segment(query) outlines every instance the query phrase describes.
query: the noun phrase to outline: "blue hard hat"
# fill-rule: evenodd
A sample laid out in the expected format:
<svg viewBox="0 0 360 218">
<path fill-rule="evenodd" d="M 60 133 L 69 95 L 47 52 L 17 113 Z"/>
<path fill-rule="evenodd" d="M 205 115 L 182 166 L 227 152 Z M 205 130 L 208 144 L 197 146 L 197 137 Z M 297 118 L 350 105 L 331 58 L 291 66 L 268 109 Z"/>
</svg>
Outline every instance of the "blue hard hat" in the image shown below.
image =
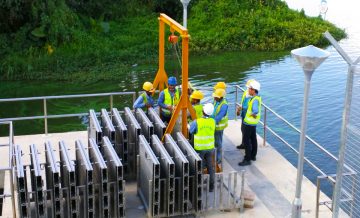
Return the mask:
<svg viewBox="0 0 360 218">
<path fill-rule="evenodd" d="M 177 81 L 175 77 L 169 77 L 168 80 L 168 85 L 176 86 L 177 85 Z"/>
</svg>

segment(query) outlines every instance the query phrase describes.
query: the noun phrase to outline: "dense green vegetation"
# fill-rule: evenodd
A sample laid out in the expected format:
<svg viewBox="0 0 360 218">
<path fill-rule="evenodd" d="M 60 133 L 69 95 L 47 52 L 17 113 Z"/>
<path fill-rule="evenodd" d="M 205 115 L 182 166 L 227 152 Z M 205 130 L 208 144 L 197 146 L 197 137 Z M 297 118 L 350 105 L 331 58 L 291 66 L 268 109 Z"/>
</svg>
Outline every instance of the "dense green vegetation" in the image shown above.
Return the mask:
<svg viewBox="0 0 360 218">
<path fill-rule="evenodd" d="M 48 80 L 69 80 L 84 81 L 109 80 L 120 77 L 131 71 L 133 64 L 157 65 L 158 31 L 158 24 L 157 17 L 159 12 L 164 12 L 181 22 L 182 5 L 178 0 L 15 0 L 0 1 L 0 80 L 21 80 L 25 79 Z M 279 0 L 194 0 L 190 2 L 188 25 L 191 36 L 191 43 L 190 47 L 192 54 L 200 55 L 205 53 L 220 51 L 282 51 L 309 44 L 325 47 L 326 43 L 321 34 L 328 29 L 337 39 L 345 38 L 345 33 L 328 22 L 318 18 L 310 18 L 305 16 L 303 12 L 297 12 L 289 9 L 285 3 Z M 171 54 L 172 48 L 168 45 L 166 54 Z"/>
</svg>

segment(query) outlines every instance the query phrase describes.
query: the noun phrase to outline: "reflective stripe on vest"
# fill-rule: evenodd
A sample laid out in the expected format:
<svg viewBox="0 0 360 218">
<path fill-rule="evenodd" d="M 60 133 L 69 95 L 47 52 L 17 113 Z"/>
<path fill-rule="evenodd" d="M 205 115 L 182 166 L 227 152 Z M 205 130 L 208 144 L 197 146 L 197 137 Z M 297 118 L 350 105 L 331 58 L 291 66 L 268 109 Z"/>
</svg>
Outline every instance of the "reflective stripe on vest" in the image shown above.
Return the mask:
<svg viewBox="0 0 360 218">
<path fill-rule="evenodd" d="M 178 103 L 180 99 L 180 94 L 178 89 L 177 88 L 175 89 L 174 98 L 172 98 L 170 93 L 167 87 L 164 91 L 164 102 L 162 102 L 166 105 L 176 106 Z M 166 115 L 170 115 L 172 113 L 167 109 L 162 108 L 162 110 Z"/>
<path fill-rule="evenodd" d="M 203 150 L 209 150 L 214 149 L 215 145 L 215 141 L 214 137 L 215 131 L 215 120 L 212 118 L 200 118 L 196 120 L 197 124 L 197 132 L 194 136 L 194 149 L 198 151 Z"/>
<path fill-rule="evenodd" d="M 261 105 L 262 101 L 260 96 L 256 96 L 251 99 L 250 99 L 247 111 L 244 119 L 244 123 L 251 125 L 257 125 L 261 117 Z M 254 100 L 258 100 L 258 112 L 256 118 L 254 118 L 250 115 L 252 115 L 252 108 Z"/>
<path fill-rule="evenodd" d="M 216 124 L 216 131 L 224 130 L 228 125 L 228 113 L 226 110 L 226 115 L 222 118 L 218 124 Z M 222 105 L 226 104 L 227 106 L 227 102 L 226 99 L 223 99 L 217 107 L 216 106 L 215 113 L 215 117 L 217 116 L 220 111 L 220 110 L 222 106 Z M 216 103 L 217 102 L 214 102 L 214 106 Z"/>
</svg>

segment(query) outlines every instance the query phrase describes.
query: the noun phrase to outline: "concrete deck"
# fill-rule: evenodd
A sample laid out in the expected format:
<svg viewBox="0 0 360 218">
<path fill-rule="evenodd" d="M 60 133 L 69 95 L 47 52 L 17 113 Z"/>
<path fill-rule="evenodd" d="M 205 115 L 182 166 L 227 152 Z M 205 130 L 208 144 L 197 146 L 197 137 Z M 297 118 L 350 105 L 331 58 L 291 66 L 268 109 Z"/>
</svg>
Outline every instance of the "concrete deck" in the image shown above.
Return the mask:
<svg viewBox="0 0 360 218">
<path fill-rule="evenodd" d="M 291 211 L 291 204 L 295 194 L 296 168 L 290 164 L 287 160 L 270 145 L 262 146 L 262 138 L 258 137 L 259 146 L 257 160 L 252 162 L 252 165 L 244 167 L 238 166 L 238 162 L 242 161 L 245 151 L 236 149 L 236 145 L 240 144 L 241 140 L 241 122 L 237 121 L 229 121 L 229 127 L 225 129 L 223 150 L 225 160 L 223 164 L 224 171 L 239 170 L 246 169 L 245 180 L 245 189 L 253 191 L 256 195 L 254 209 L 246 209 L 240 213 L 239 211 L 225 212 L 216 211 L 203 214 L 200 216 L 213 217 L 260 217 L 264 218 L 271 217 L 290 217 Z M 58 149 L 58 140 L 64 140 L 70 148 L 74 147 L 75 140 L 79 139 L 86 143 L 87 137 L 87 131 L 73 132 L 51 134 L 47 136 L 41 135 L 37 135 L 15 136 L 15 143 L 21 145 L 24 154 L 30 153 L 29 144 L 36 144 L 40 152 L 44 152 L 44 141 L 50 141 L 55 149 Z M 316 186 L 311 183 L 308 179 L 304 177 L 302 188 L 302 192 L 303 208 L 302 217 L 315 217 L 316 199 Z M 8 152 L 6 148 L 2 147 L 0 149 L 1 154 L 0 166 L 6 166 L 8 162 Z M 9 199 L 6 199 L 4 203 L 3 217 L 11 217 L 11 205 Z M 321 206 L 319 217 L 331 217 L 332 213 L 328 208 Z M 5 178 L 5 192 L 9 194 L 10 188 L 9 179 L 8 174 Z M 330 200 L 327 196 L 321 193 L 321 201 Z M 7 143 L 8 138 L 2 137 L 0 140 L 0 144 Z M 24 164 L 30 164 L 30 159 L 24 155 Z M 75 151 L 72 148 L 71 157 L 75 160 Z M 133 209 L 137 207 L 127 204 L 127 208 Z M 45 162 L 44 155 L 41 155 L 41 162 Z M 142 210 L 141 206 L 138 210 Z"/>
</svg>

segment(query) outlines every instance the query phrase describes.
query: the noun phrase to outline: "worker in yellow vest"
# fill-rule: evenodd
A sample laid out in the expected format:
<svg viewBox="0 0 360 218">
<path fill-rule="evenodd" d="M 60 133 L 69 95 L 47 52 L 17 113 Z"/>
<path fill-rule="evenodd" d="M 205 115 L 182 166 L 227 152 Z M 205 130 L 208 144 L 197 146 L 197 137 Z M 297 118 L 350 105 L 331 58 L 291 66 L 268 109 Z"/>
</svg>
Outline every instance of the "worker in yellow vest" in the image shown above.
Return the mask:
<svg viewBox="0 0 360 218">
<path fill-rule="evenodd" d="M 203 116 L 197 119 L 191 123 L 190 128 L 190 133 L 194 135 L 194 149 L 199 155 L 202 159 L 204 164 L 203 167 L 207 168 L 210 175 L 209 190 L 211 193 L 214 189 L 214 179 L 215 175 L 214 166 L 212 159 L 214 153 L 215 143 L 215 139 L 214 137 L 216 125 L 214 119 L 210 117 L 214 111 L 214 106 L 210 103 L 206 103 L 203 108 Z"/>
<path fill-rule="evenodd" d="M 262 100 L 260 96 L 258 95 L 260 90 L 260 83 L 255 80 L 250 83 L 248 91 L 251 98 L 248 103 L 248 107 L 242 125 L 244 125 L 244 138 L 245 152 L 245 156 L 242 162 L 239 162 L 239 165 L 242 166 L 250 165 L 252 161 L 256 161 L 257 150 L 258 146 L 257 142 L 256 127 L 261 117 L 261 108 Z"/>
<path fill-rule="evenodd" d="M 213 94 L 214 100 L 214 112 L 212 116 L 215 120 L 216 124 L 215 138 L 216 156 L 216 172 L 221 172 L 222 170 L 221 166 L 222 160 L 222 148 L 223 134 L 224 130 L 228 125 L 228 104 L 225 98 L 226 91 L 220 88 L 215 90 Z"/>
<path fill-rule="evenodd" d="M 203 115 L 203 106 L 200 102 L 204 97 L 203 93 L 201 91 L 197 90 L 195 90 L 191 95 L 190 97 L 192 106 L 195 110 L 196 114 L 196 119 L 201 118 Z"/>
<path fill-rule="evenodd" d="M 152 98 L 152 95 L 155 90 L 153 87 L 153 84 L 150 82 L 145 82 L 143 85 L 143 89 L 144 91 L 136 100 L 133 105 L 133 109 L 142 108 L 146 113 L 148 109 L 149 108 L 154 106 L 154 102 Z"/>
<path fill-rule="evenodd" d="M 164 89 L 159 95 L 158 104 L 160 108 L 160 116 L 163 121 L 167 123 L 169 123 L 170 120 L 173 112 L 175 108 L 179 102 L 181 96 L 180 92 L 177 87 L 176 89 L 177 81 L 175 77 L 169 77 L 168 80 L 168 88 Z"/>
<path fill-rule="evenodd" d="M 249 94 L 249 87 L 252 81 L 254 81 L 254 79 L 251 79 L 246 82 L 246 86 L 247 90 L 245 90 L 243 94 L 240 102 L 240 106 L 237 107 L 237 116 L 241 115 L 241 117 L 242 122 L 245 117 L 246 112 L 248 107 L 248 103 L 251 98 L 251 97 Z M 243 144 L 244 138 L 244 125 L 241 125 L 242 139 L 242 140 L 241 144 L 237 146 L 237 149 L 245 149 L 245 145 Z"/>
</svg>

